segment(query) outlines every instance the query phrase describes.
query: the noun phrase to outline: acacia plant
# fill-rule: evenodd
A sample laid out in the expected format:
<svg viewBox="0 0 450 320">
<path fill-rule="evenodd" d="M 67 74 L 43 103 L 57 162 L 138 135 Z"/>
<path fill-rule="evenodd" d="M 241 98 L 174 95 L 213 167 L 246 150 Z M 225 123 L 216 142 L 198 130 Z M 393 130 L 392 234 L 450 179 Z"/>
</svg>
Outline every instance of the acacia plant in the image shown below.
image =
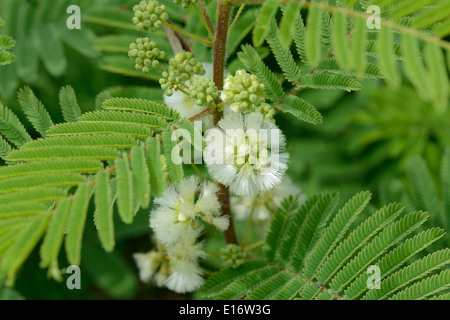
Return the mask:
<svg viewBox="0 0 450 320">
<path fill-rule="evenodd" d="M 376 210 L 369 206 L 372 194 L 365 190 L 340 204 L 338 192 L 327 192 L 307 197 L 285 176 L 289 163 L 288 143 L 277 124 L 277 114 L 286 113 L 300 121 L 319 128 L 324 120 L 319 110 L 302 96 L 304 89 L 362 91 L 364 79 L 380 79 L 383 85 L 398 88 L 402 82 L 410 82 L 423 100 L 430 102 L 438 115 L 446 111 L 449 98 L 448 64 L 450 45 L 444 38 L 450 34 L 449 0 L 396 1 L 384 0 L 338 0 L 334 1 L 274 0 L 218 0 L 205 4 L 203 0 L 161 1 L 143 0 L 133 6 L 132 11 L 106 15 L 94 7 L 86 18 L 88 22 L 139 30 L 131 42 L 129 34 L 98 38 L 97 49 L 120 53 L 101 60 L 101 67 L 109 71 L 158 81 L 165 99 L 149 99 L 142 90 L 140 97 L 118 96 L 105 92 L 95 111 L 82 113 L 75 92 L 70 86 L 63 87 L 58 95 L 65 123 L 55 124 L 50 114 L 28 86 L 18 90 L 18 101 L 39 138 L 34 138 L 10 109 L 0 103 L 0 155 L 6 163 L 0 167 L 0 274 L 12 286 L 24 262 L 40 242 L 40 267 L 49 269 L 49 275 L 57 280 L 62 278 L 60 251 L 64 248 L 69 265 L 80 265 L 85 224 L 92 211 L 101 246 L 110 253 L 115 247 L 114 214 L 127 224 L 132 224 L 136 214 L 148 214 L 154 245 L 153 251 L 132 253 L 138 267 L 141 280 L 182 293 L 197 291 L 205 299 L 449 299 L 450 271 L 445 268 L 450 262 L 450 248 L 426 250 L 445 235 L 445 230 L 436 225 L 425 224 L 429 215 L 424 211 L 409 212 L 399 203 L 387 204 Z M 226 244 L 213 254 L 205 249 L 205 244 L 216 230 L 223 234 Z M 369 267 L 379 267 L 381 290 L 371 290 Z M 9 48 L 14 43 L 8 38 L 0 38 L 0 61 L 14 59 L 3 47 Z M 186 27 L 179 14 L 182 9 L 196 16 L 196 27 Z M 368 27 L 374 17 L 368 8 L 373 5 L 382 10 L 378 28 Z M 247 220 L 243 234 L 236 232 L 235 219 Z M 448 187 L 450 175 L 444 174 L 443 183 Z M 249 229 L 258 231 L 251 238 Z"/>
</svg>

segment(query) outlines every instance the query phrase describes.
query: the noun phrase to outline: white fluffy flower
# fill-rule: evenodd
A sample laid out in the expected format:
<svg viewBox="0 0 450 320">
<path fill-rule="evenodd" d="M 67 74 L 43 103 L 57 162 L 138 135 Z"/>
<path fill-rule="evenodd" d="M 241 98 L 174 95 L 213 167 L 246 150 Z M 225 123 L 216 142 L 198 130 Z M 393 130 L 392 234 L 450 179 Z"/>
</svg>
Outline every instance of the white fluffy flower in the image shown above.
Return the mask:
<svg viewBox="0 0 450 320">
<path fill-rule="evenodd" d="M 169 269 L 169 262 L 165 254 L 161 245 L 158 245 L 158 251 L 152 251 L 145 253 L 136 253 L 132 255 L 137 265 L 139 272 L 139 277 L 142 282 L 147 283 L 154 281 L 159 287 L 163 286 L 167 278 Z"/>
<path fill-rule="evenodd" d="M 167 252 L 170 263 L 170 275 L 165 282 L 165 285 L 170 289 L 176 292 L 181 293 L 190 292 L 199 288 L 203 284 L 202 271 L 198 263 L 198 259 L 202 258 L 205 254 L 202 247 L 202 243 L 196 243 L 199 234 L 194 230 L 189 230 L 181 240 L 172 246 L 168 248 Z"/>
<path fill-rule="evenodd" d="M 204 281 L 202 277 L 202 271 L 198 265 L 187 262 L 184 262 L 176 264 L 172 267 L 172 273 L 165 282 L 165 285 L 170 289 L 178 293 L 184 293 L 193 291 L 201 287 Z"/>
<path fill-rule="evenodd" d="M 275 185 L 279 184 L 287 168 L 288 154 L 284 152 L 285 144 L 285 137 L 275 124 L 267 120 L 259 113 L 243 114 L 227 114 L 219 123 L 217 127 L 207 131 L 205 137 L 207 144 L 204 153 L 204 158 L 210 173 L 215 180 L 229 187 L 234 194 L 241 195 L 253 195 L 271 190 Z"/>
<path fill-rule="evenodd" d="M 272 214 L 281 204 L 284 199 L 289 196 L 299 196 L 299 199 L 302 203 L 305 199 L 305 195 L 301 193 L 301 189 L 292 183 L 291 179 L 287 176 L 285 176 L 280 184 L 275 187 L 271 191 L 253 196 L 252 197 L 246 196 L 233 197 L 231 200 L 232 211 L 236 214 L 236 218 L 240 220 L 245 220 L 249 218 L 253 209 L 253 221 L 258 222 L 263 222 L 268 220 L 271 218 Z"/>
<path fill-rule="evenodd" d="M 208 182 L 201 182 L 195 175 L 185 179 L 180 184 L 168 186 L 161 197 L 155 199 L 155 207 L 151 214 L 150 221 L 150 225 L 159 240 L 166 246 L 170 246 L 181 240 L 185 233 L 193 229 L 201 231 L 201 227 L 197 221 L 201 219 L 209 223 L 213 223 L 214 219 L 220 217 L 220 204 L 216 195 L 217 187 L 214 183 Z M 222 226 L 224 224 L 219 224 L 218 227 Z"/>
<path fill-rule="evenodd" d="M 149 254 L 137 253 L 136 253 L 132 255 L 137 265 L 139 272 L 139 276 L 141 281 L 147 283 L 150 281 L 153 275 L 155 270 L 153 268 L 154 259 Z"/>
</svg>

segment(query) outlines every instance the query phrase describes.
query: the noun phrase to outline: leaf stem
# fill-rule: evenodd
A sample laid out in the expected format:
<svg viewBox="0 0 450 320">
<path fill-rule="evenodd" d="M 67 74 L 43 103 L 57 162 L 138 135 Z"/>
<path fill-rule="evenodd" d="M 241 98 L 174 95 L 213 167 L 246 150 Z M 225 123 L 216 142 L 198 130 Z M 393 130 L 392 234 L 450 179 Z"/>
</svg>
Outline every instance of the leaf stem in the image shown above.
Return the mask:
<svg viewBox="0 0 450 320">
<path fill-rule="evenodd" d="M 196 4 L 193 4 L 194 9 L 205 27 L 207 30 L 209 34 L 211 41 L 214 41 L 214 36 L 212 31 L 208 25 L 203 14 L 200 11 Z"/>
<path fill-rule="evenodd" d="M 213 108 L 208 108 L 188 119 L 192 122 L 201 118 L 207 115 L 214 113 L 216 110 Z"/>
<path fill-rule="evenodd" d="M 192 167 L 200 177 L 203 181 L 206 181 L 206 179 L 199 169 L 192 161 L 192 158 L 191 160 L 191 165 Z"/>
<path fill-rule="evenodd" d="M 211 19 L 204 3 L 203 0 L 199 0 L 197 1 L 201 11 L 202 11 L 203 15 L 205 19 L 209 29 L 210 29 L 213 34 L 215 33 L 215 29 L 212 23 Z"/>
<path fill-rule="evenodd" d="M 245 3 L 242 3 L 240 7 L 232 22 L 228 32 L 229 35 L 232 30 L 239 17 L 243 10 L 245 6 Z"/>
<path fill-rule="evenodd" d="M 255 243 L 245 248 L 244 251 L 247 252 L 254 249 L 259 247 L 265 244 L 265 240 L 261 240 L 261 241 Z"/>
<path fill-rule="evenodd" d="M 252 223 L 254 214 L 256 207 L 256 202 L 254 202 L 248 219 L 245 231 L 243 237 L 241 241 L 241 247 L 244 248 L 245 248 L 245 246 L 247 239 Z"/>
<path fill-rule="evenodd" d="M 185 31 L 181 29 L 174 25 L 174 24 L 163 21 L 162 24 L 167 27 L 172 29 L 172 30 L 176 31 L 181 34 L 183 34 L 194 39 L 203 43 L 208 46 L 212 47 L 213 46 L 213 42 L 197 36 L 191 33 Z"/>
</svg>

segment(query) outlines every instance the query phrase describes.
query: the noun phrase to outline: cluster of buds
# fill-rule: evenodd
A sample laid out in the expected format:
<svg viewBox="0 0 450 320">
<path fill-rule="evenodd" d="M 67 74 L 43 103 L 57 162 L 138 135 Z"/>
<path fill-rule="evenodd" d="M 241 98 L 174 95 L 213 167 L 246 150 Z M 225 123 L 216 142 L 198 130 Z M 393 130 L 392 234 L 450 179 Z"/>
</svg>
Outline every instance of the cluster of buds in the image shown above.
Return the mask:
<svg viewBox="0 0 450 320">
<path fill-rule="evenodd" d="M 195 3 L 198 1 L 196 0 L 173 0 L 174 3 L 178 5 L 179 4 L 181 4 L 182 8 L 187 8 L 191 3 Z"/>
<path fill-rule="evenodd" d="M 218 89 L 214 82 L 210 78 L 204 77 L 192 77 L 190 83 L 189 89 L 190 97 L 195 100 L 197 105 L 209 107 L 218 97 Z"/>
<path fill-rule="evenodd" d="M 266 103 L 262 103 L 260 106 L 256 107 L 255 107 L 254 111 L 260 113 L 264 116 L 265 119 L 272 121 L 275 114 L 275 110 L 271 105 Z"/>
<path fill-rule="evenodd" d="M 234 76 L 230 76 L 226 79 L 223 92 L 222 90 L 221 98 L 225 103 L 229 103 L 232 111 L 236 113 L 241 112 L 248 113 L 255 112 L 258 107 L 265 101 L 264 85 L 259 82 L 256 76 L 248 73 L 244 70 L 238 70 Z"/>
<path fill-rule="evenodd" d="M 193 56 L 191 52 L 179 52 L 175 57 L 170 59 L 169 62 L 168 71 L 165 71 L 162 73 L 162 77 L 159 81 L 163 90 L 166 90 L 166 95 L 170 97 L 173 93 L 173 89 L 177 89 L 179 87 L 183 87 L 187 81 L 191 79 L 195 75 L 204 75 L 205 71 L 201 63 L 196 60 Z"/>
<path fill-rule="evenodd" d="M 136 69 L 146 73 L 150 72 L 150 67 L 158 67 L 159 63 L 158 59 L 165 59 L 165 52 L 158 49 L 156 43 L 148 39 L 150 38 L 137 38 L 136 43 L 132 43 L 129 48 L 128 56 L 136 62 Z"/>
<path fill-rule="evenodd" d="M 166 7 L 164 5 L 160 5 L 157 1 L 149 0 L 143 0 L 138 4 L 133 7 L 134 15 L 132 21 L 136 26 L 138 30 L 148 31 L 152 32 L 161 27 L 162 23 L 168 20 L 168 14 L 164 11 L 166 11 Z"/>
<path fill-rule="evenodd" d="M 221 253 L 223 256 L 225 260 L 225 266 L 228 267 L 236 268 L 237 267 L 246 261 L 246 256 L 245 252 L 242 251 L 242 248 L 234 244 L 228 244 L 228 245 L 221 249 Z"/>
</svg>

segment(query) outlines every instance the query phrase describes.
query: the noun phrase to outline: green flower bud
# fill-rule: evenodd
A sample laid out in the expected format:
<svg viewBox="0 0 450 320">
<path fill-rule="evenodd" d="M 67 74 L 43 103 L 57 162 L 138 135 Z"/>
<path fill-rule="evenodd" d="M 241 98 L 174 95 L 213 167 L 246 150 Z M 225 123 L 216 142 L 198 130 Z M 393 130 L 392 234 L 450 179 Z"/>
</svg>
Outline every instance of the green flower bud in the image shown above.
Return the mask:
<svg viewBox="0 0 450 320">
<path fill-rule="evenodd" d="M 164 90 L 168 88 L 176 88 L 179 86 L 184 86 L 186 82 L 190 80 L 194 75 L 203 75 L 205 71 L 201 63 L 196 60 L 193 56 L 191 52 L 179 52 L 175 57 L 170 59 L 169 62 L 168 71 L 162 73 L 162 78 L 166 81 L 160 83 L 165 85 L 160 87 Z"/>
<path fill-rule="evenodd" d="M 224 257 L 225 261 L 225 266 L 227 267 L 231 267 L 235 268 L 245 262 L 246 258 L 246 253 L 242 251 L 242 248 L 234 244 L 228 244 L 227 246 L 221 249 L 221 253 Z"/>
<path fill-rule="evenodd" d="M 196 99 L 196 104 L 200 106 L 205 106 L 209 107 L 214 100 L 218 99 L 218 90 L 216 86 L 212 80 L 208 78 L 204 77 L 194 77 L 191 78 L 189 90 L 191 98 Z"/>
<path fill-rule="evenodd" d="M 132 21 L 136 26 L 137 30 L 150 31 L 152 32 L 159 28 L 162 24 L 164 22 L 168 20 L 168 14 L 165 12 L 167 8 L 163 5 L 159 5 L 158 1 L 150 0 L 143 0 L 138 4 L 133 7 L 134 15 Z"/>
<path fill-rule="evenodd" d="M 221 98 L 224 102 L 230 104 L 230 107 L 233 112 L 241 112 L 248 113 L 257 111 L 259 107 L 265 100 L 264 85 L 260 83 L 256 76 L 248 73 L 244 70 L 238 70 L 234 76 L 230 76 L 226 79 L 223 92 L 222 90 Z"/>
<path fill-rule="evenodd" d="M 158 49 L 156 43 L 148 39 L 150 38 L 138 38 L 135 43 L 130 44 L 129 49 L 128 56 L 136 62 L 135 68 L 147 74 L 150 70 L 150 66 L 157 67 L 159 63 L 158 59 L 165 59 L 165 52 Z"/>
</svg>

